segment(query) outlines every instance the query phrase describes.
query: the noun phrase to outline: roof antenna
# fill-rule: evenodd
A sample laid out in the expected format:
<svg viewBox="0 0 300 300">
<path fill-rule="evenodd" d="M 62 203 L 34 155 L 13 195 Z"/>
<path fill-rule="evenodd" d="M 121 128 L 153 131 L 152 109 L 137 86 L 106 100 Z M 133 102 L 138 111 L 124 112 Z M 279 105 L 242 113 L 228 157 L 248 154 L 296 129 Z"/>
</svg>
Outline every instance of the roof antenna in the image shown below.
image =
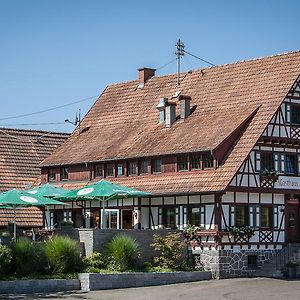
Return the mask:
<svg viewBox="0 0 300 300">
<path fill-rule="evenodd" d="M 181 59 L 184 55 L 184 44 L 179 38 L 178 41 L 175 46 L 176 46 L 176 50 L 175 55 L 177 56 L 176 60 L 177 58 L 177 86 L 181 85 L 180 84 L 180 61 Z"/>
<path fill-rule="evenodd" d="M 69 120 L 70 119 L 66 119 L 65 122 L 67 123 L 74 124 L 72 125 L 77 126 L 78 124 L 78 129 L 80 129 L 81 117 L 81 111 L 79 108 L 78 113 L 76 111 L 76 115 L 75 120 L 74 122 Z"/>
</svg>

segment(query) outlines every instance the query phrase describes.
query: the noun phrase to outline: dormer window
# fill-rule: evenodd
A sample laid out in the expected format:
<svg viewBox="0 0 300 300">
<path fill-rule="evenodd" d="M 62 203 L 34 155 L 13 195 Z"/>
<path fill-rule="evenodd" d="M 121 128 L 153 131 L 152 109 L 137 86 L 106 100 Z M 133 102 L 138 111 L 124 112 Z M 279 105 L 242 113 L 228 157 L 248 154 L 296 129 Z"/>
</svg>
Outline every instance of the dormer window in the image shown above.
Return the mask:
<svg viewBox="0 0 300 300">
<path fill-rule="evenodd" d="M 65 167 L 63 167 L 62 166 L 61 171 L 60 173 L 62 182 L 64 180 L 68 180 L 68 175 L 69 173 L 67 168 Z"/>
<path fill-rule="evenodd" d="M 154 159 L 153 162 L 153 173 L 160 173 L 162 170 L 162 160 L 160 159 Z"/>
<path fill-rule="evenodd" d="M 144 160 L 140 161 L 140 174 L 147 174 L 148 172 L 148 160 Z"/>
<path fill-rule="evenodd" d="M 134 161 L 130 162 L 129 161 L 129 166 L 128 175 L 133 176 L 131 175 L 136 175 L 137 173 L 137 163 Z"/>
<path fill-rule="evenodd" d="M 124 164 L 122 163 L 118 163 L 117 166 L 117 176 L 123 176 L 124 174 Z"/>
<path fill-rule="evenodd" d="M 113 163 L 110 163 L 106 164 L 106 176 L 109 177 L 113 177 L 114 175 L 114 165 Z"/>
<path fill-rule="evenodd" d="M 188 156 L 182 156 L 178 157 L 177 161 L 177 165 L 178 171 L 187 171 L 188 169 Z"/>
<path fill-rule="evenodd" d="M 208 154 L 204 154 L 202 157 L 203 163 L 203 169 L 213 168 L 214 164 L 213 156 L 209 153 L 207 153 Z"/>
<path fill-rule="evenodd" d="M 96 165 L 95 166 L 95 178 L 103 178 L 104 176 L 104 165 L 102 164 L 98 164 Z"/>
<path fill-rule="evenodd" d="M 56 181 L 56 170 L 54 168 L 50 168 L 48 172 L 48 181 Z"/>
<path fill-rule="evenodd" d="M 201 156 L 199 155 L 195 156 L 192 156 L 191 159 L 191 170 L 200 170 L 201 168 Z"/>
</svg>

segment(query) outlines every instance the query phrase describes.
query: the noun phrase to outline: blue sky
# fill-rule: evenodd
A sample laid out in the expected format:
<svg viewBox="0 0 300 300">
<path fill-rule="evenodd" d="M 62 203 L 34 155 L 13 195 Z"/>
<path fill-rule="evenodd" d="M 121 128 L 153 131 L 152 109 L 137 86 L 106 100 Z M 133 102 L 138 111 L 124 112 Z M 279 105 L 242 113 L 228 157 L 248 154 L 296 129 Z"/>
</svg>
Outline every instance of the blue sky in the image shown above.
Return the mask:
<svg viewBox="0 0 300 300">
<path fill-rule="evenodd" d="M 32 125 L 26 126 L 13 124 L 44 123 L 64 123 L 64 119 L 74 119 L 76 112 L 80 107 L 83 115 L 90 107 L 95 98 L 66 107 L 25 117 L 2 120 L 6 118 L 31 113 L 66 104 L 97 95 L 109 84 L 122 81 L 134 80 L 137 76 L 137 69 L 144 66 L 158 68 L 174 59 L 175 44 L 178 38 L 182 39 L 188 51 L 217 65 L 248 59 L 292 51 L 300 50 L 299 27 L 300 1 L 296 0 L 251 0 L 218 0 L 202 1 L 154 0 L 150 1 L 120 0 L 101 1 L 91 0 L 0 0 L 0 97 L 1 101 L 0 126 L 61 131 L 72 131 L 74 127 L 70 124 Z M 198 60 L 185 55 L 182 65 L 183 71 L 208 66 Z M 160 75 L 176 72 L 176 61 L 156 73 Z"/>
</svg>

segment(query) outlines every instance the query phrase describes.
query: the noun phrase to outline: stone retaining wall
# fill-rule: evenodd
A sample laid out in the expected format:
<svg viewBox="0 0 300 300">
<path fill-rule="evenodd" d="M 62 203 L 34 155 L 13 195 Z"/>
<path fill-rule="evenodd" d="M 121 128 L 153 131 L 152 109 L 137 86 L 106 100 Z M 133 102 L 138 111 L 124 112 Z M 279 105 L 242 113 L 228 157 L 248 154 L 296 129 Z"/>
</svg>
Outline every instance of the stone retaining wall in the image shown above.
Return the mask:
<svg viewBox="0 0 300 300">
<path fill-rule="evenodd" d="M 24 280 L 4 281 L 0 281 L 0 294 L 21 294 L 38 293 L 42 292 L 44 293 L 65 291 L 80 290 L 80 281 L 77 279 L 68 280 L 62 279 L 46 279 L 44 280 Z"/>
<path fill-rule="evenodd" d="M 149 273 L 138 272 L 134 273 L 110 274 L 103 274 L 83 273 L 79 274 L 79 278 L 81 282 L 81 289 L 84 291 L 88 291 L 108 289 L 126 288 L 135 287 L 139 287 L 161 285 L 178 283 L 199 281 L 203 280 L 207 280 L 211 279 L 211 272 L 179 272 L 157 273 Z"/>
<path fill-rule="evenodd" d="M 257 270 L 261 268 L 267 261 L 269 261 L 278 250 L 242 250 L 238 251 L 230 250 L 193 250 L 195 265 L 202 268 L 206 271 L 211 271 L 213 278 L 225 278 L 234 277 L 249 276 L 253 276 Z M 248 257 L 250 256 L 256 256 L 257 261 L 257 265 L 253 266 L 249 265 Z"/>
</svg>

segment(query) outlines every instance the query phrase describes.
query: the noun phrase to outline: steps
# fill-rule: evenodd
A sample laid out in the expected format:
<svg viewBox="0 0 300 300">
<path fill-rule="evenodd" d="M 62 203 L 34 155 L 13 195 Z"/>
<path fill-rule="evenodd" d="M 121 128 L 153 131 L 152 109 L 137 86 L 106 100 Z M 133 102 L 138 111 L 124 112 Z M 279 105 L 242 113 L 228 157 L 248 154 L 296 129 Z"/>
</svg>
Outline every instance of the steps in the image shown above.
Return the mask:
<svg viewBox="0 0 300 300">
<path fill-rule="evenodd" d="M 280 278 L 284 277 L 283 270 L 288 262 L 290 261 L 297 262 L 300 266 L 300 244 L 298 243 L 292 243 L 294 244 L 289 244 L 277 253 L 267 262 L 260 269 L 255 272 L 255 276 L 262 277 Z M 300 275 L 300 270 L 299 267 L 297 271 L 297 275 Z"/>
</svg>

